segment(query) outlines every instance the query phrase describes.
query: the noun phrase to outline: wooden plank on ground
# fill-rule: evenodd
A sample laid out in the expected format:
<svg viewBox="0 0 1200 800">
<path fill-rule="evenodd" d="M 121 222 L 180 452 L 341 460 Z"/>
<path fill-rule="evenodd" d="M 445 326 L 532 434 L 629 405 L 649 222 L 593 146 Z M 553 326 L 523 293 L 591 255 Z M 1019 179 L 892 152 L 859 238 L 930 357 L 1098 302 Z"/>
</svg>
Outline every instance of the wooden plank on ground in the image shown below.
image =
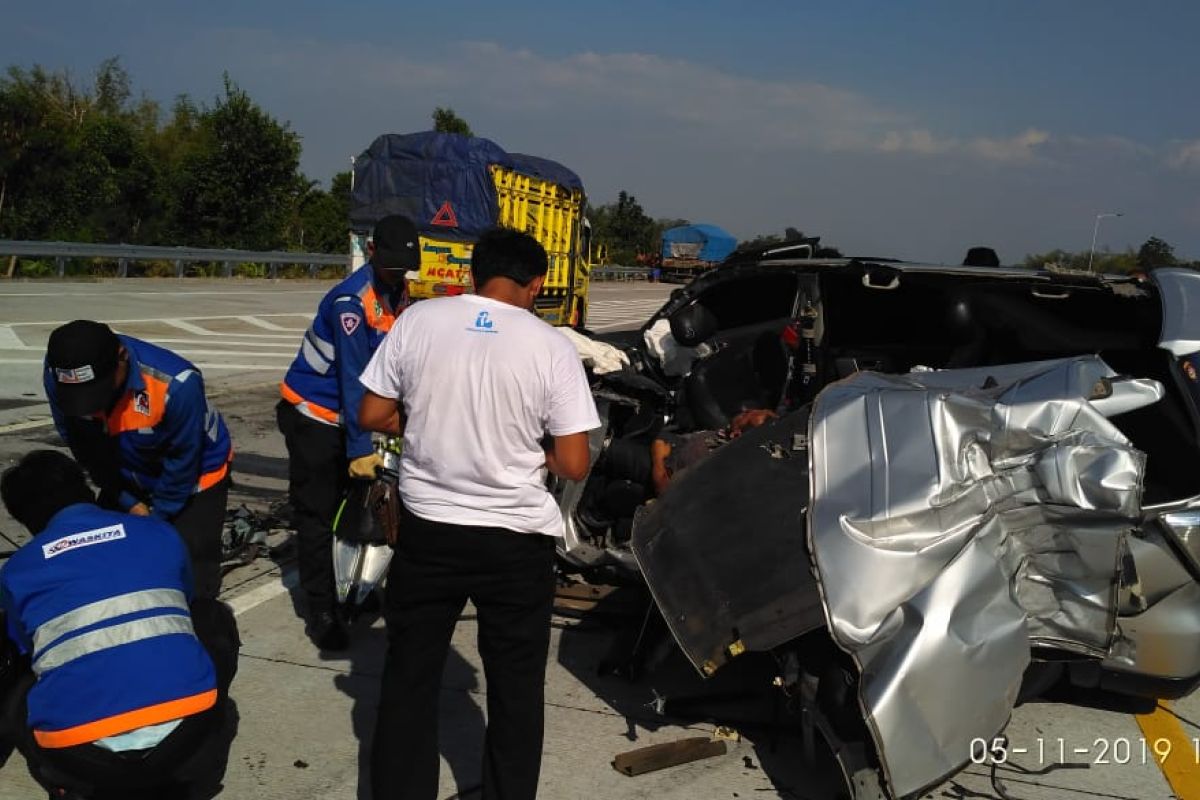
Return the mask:
<svg viewBox="0 0 1200 800">
<path fill-rule="evenodd" d="M 725 740 L 712 740 L 707 737 L 693 737 L 691 738 L 644 747 L 617 755 L 612 762 L 614 769 L 628 776 L 634 776 L 703 759 L 725 754 L 727 750 Z"/>
</svg>

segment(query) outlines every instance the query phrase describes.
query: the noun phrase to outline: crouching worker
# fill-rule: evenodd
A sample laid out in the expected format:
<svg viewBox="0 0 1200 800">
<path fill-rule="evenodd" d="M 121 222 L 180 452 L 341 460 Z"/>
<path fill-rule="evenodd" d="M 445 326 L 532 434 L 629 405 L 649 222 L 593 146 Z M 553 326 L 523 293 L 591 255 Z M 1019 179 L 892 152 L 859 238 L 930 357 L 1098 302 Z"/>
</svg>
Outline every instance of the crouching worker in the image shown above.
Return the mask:
<svg viewBox="0 0 1200 800">
<path fill-rule="evenodd" d="M 9 513 L 34 535 L 0 570 L 0 605 L 5 613 L 8 636 L 27 667 L 0 703 L 0 736 L 25 756 L 31 775 L 55 798 L 208 798 L 220 784 L 229 737 L 223 733 L 228 687 L 236 667 L 238 640 L 233 616 L 226 605 L 207 598 L 192 606 L 192 576 L 187 548 L 172 526 L 159 519 L 103 510 L 96 505 L 81 468 L 63 453 L 45 450 L 30 453 L 0 477 L 0 495 Z"/>
<path fill-rule="evenodd" d="M 221 580 L 221 540 L 230 483 L 231 440 L 221 414 L 209 405 L 202 376 L 194 365 L 174 353 L 147 342 L 114 333 L 106 324 L 78 319 L 53 330 L 46 351 L 44 378 L 46 395 L 60 436 L 100 490 L 100 506 L 170 521 L 191 552 L 197 597 L 216 598 Z"/>
</svg>

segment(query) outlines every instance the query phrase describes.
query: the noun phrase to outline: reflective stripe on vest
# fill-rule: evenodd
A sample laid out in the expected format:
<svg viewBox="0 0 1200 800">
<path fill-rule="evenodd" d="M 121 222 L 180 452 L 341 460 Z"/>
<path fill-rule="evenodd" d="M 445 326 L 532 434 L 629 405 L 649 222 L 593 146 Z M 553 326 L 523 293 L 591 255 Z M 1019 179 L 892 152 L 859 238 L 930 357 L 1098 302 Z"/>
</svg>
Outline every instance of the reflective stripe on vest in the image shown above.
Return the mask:
<svg viewBox="0 0 1200 800">
<path fill-rule="evenodd" d="M 229 458 L 226 462 L 216 469 L 201 475 L 195 491 L 198 492 L 204 491 L 217 485 L 228 475 L 233 455 L 232 447 L 230 453 Z"/>
<path fill-rule="evenodd" d="M 150 706 L 70 728 L 56 731 L 33 730 L 33 737 L 40 746 L 47 749 L 65 748 L 94 742 L 101 739 L 151 725 L 155 725 L 200 713 L 214 706 L 217 700 L 217 690 L 213 689 L 195 695 Z"/>
<path fill-rule="evenodd" d="M 160 608 L 169 608 L 188 611 L 187 598 L 182 591 L 171 589 L 148 589 L 129 593 L 93 602 L 60 615 L 40 625 L 33 633 L 33 651 L 35 659 L 40 658 L 43 650 L 65 635 L 105 620 L 143 611 Z"/>
<path fill-rule="evenodd" d="M 321 338 L 316 332 L 315 321 L 309 325 L 302 340 L 301 352 L 308 366 L 317 373 L 323 375 L 328 372 L 336 358 L 336 352 L 334 344 Z"/>
<path fill-rule="evenodd" d="M 359 291 L 358 295 L 363 306 L 366 322 L 370 328 L 385 333 L 389 332 L 395 321 L 396 317 L 394 313 L 385 309 L 374 289 L 373 285 L 368 283 Z"/>
<path fill-rule="evenodd" d="M 280 385 L 281 394 L 284 400 L 291 404 L 302 414 L 317 421 L 336 426 L 341 424 L 341 414 L 306 400 L 283 381 Z"/>
<path fill-rule="evenodd" d="M 195 635 L 191 619 L 187 615 L 170 614 L 138 619 L 88 632 L 61 642 L 47 649 L 32 664 L 33 672 L 39 676 L 46 671 L 60 667 L 79 658 L 108 649 L 156 637 L 174 634 Z"/>
</svg>

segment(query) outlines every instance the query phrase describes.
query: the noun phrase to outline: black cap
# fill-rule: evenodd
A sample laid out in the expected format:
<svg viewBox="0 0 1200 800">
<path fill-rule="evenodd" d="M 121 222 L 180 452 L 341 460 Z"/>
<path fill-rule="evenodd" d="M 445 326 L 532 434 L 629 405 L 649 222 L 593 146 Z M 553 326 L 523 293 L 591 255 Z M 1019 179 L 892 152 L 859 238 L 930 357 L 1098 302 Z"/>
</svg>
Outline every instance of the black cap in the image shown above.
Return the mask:
<svg viewBox="0 0 1200 800">
<path fill-rule="evenodd" d="M 115 393 L 113 377 L 118 365 L 120 341 L 106 324 L 88 320 L 77 320 L 61 326 L 51 333 L 47 347 L 46 364 L 54 381 L 56 402 L 67 416 L 87 416 L 107 409 Z"/>
<path fill-rule="evenodd" d="M 408 218 L 400 215 L 390 215 L 382 219 L 375 225 L 372 236 L 374 252 L 371 258 L 372 264 L 383 269 L 406 270 L 418 269 L 420 262 L 420 244 L 416 227 Z"/>
</svg>

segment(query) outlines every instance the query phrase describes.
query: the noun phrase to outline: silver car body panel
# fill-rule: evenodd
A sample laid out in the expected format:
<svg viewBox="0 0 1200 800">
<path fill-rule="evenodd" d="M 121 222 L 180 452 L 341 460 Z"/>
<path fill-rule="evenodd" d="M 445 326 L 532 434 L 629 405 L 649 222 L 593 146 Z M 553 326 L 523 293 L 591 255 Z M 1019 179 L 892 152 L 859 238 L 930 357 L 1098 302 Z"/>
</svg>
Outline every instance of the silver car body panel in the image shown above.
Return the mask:
<svg viewBox="0 0 1200 800">
<path fill-rule="evenodd" d="M 1158 287 L 1162 310 L 1162 326 L 1159 346 L 1180 357 L 1200 351 L 1200 272 L 1191 269 L 1177 268 L 1161 268 L 1151 271 L 1150 277 Z"/>
<path fill-rule="evenodd" d="M 1177 516 L 1170 526 L 1171 515 L 1161 522 L 1149 522 L 1127 539 L 1128 556 L 1123 565 L 1118 609 L 1120 634 L 1116 645 L 1102 663 L 1110 671 L 1143 677 L 1189 681 L 1200 673 L 1200 585 L 1195 578 L 1195 538 L 1187 539 L 1178 535 L 1180 520 Z M 1181 548 L 1193 563 L 1191 572 L 1180 560 Z M 1167 538 L 1173 538 L 1180 546 L 1171 548 Z"/>
<path fill-rule="evenodd" d="M 971 739 L 993 737 L 1008 722 L 1032 645 L 1046 645 L 1097 658 L 1132 649 L 1117 625 L 1121 564 L 1127 557 L 1127 535 L 1138 524 L 1145 458 L 1091 401 L 1124 410 L 1159 399 L 1162 389 L 1145 380 L 1113 392 L 1115 372 L 1096 356 L 1006 366 L 893 375 L 861 373 L 827 387 L 816 399 L 811 419 L 811 499 L 807 533 L 831 635 L 861 668 L 860 699 L 889 787 L 896 796 L 912 795 L 958 771 L 968 759 Z"/>
</svg>

